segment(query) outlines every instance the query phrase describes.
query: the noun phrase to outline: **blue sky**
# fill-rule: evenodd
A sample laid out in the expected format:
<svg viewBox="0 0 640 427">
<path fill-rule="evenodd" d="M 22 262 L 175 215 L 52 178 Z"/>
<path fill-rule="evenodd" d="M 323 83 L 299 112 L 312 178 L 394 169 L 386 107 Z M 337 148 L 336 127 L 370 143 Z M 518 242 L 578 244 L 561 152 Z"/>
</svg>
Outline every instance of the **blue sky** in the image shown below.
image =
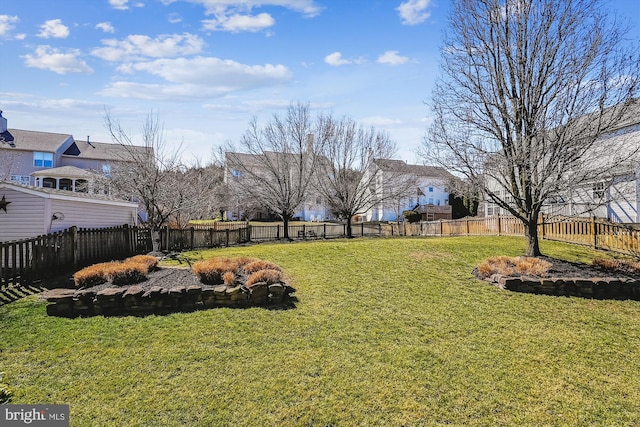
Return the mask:
<svg viewBox="0 0 640 427">
<path fill-rule="evenodd" d="M 0 104 L 10 128 L 72 134 L 76 139 L 111 142 L 104 125 L 105 109 L 135 136 L 147 115 L 154 110 L 164 127 L 166 142 L 171 145 L 182 143 L 185 161 L 209 160 L 213 148 L 227 141 L 236 145 L 254 115 L 263 123 L 274 114 L 282 114 L 291 102 L 309 103 L 314 111 L 349 117 L 388 132 L 398 146 L 398 158 L 417 164 L 420 160 L 416 153 L 429 120 L 428 101 L 438 68 L 442 34 L 451 5 L 445 0 L 37 0 L 0 0 L 0 57 L 4 68 L 0 78 Z M 635 26 L 629 37 L 640 39 L 639 7 L 631 0 L 612 0 L 608 6 Z"/>
</svg>

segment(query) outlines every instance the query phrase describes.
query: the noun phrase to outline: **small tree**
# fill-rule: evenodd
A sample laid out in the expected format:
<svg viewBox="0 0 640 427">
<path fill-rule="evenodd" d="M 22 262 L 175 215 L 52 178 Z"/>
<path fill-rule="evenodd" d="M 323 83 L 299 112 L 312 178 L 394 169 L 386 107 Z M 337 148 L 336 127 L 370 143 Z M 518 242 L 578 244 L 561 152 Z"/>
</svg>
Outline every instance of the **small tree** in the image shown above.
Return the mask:
<svg viewBox="0 0 640 427">
<path fill-rule="evenodd" d="M 290 105 L 285 116 L 273 115 L 272 120 L 263 126 L 259 125 L 256 118 L 251 121 L 248 129 L 241 139 L 242 153 L 226 152 L 227 167 L 232 176 L 227 179 L 236 193 L 248 195 L 258 204 L 278 215 L 284 223 L 284 238 L 289 240 L 288 227 L 289 222 L 308 196 L 308 190 L 315 166 L 316 157 L 309 143 L 308 135 L 313 133 L 309 110 L 309 106 L 298 103 Z"/>
<path fill-rule="evenodd" d="M 131 135 L 106 112 L 105 123 L 113 141 L 124 148 L 121 162 L 112 166 L 111 173 L 107 181 L 115 193 L 139 202 L 147 216 L 146 221 L 152 232 L 153 251 L 159 250 L 159 231 L 162 226 L 168 224 L 171 219 L 180 219 L 180 213 L 190 213 L 200 210 L 210 188 L 207 180 L 192 181 L 186 171 L 187 169 L 180 160 L 180 145 L 171 151 L 167 147 L 163 131 L 156 116 L 152 113 L 148 115 L 141 129 L 142 145 L 135 145 Z"/>
<path fill-rule="evenodd" d="M 387 184 L 385 191 L 376 191 L 376 181 L 378 177 L 375 159 L 390 159 L 395 152 L 395 144 L 386 133 L 376 131 L 374 128 L 363 128 L 350 118 L 335 119 L 331 116 L 320 116 L 318 120 L 315 149 L 319 156 L 316 172 L 314 176 L 314 188 L 328 203 L 333 212 L 346 221 L 347 236 L 352 238 L 352 216 L 363 213 L 374 205 L 395 198 L 398 193 L 406 191 L 407 183 L 400 184 L 408 179 L 401 170 L 386 176 Z"/>
</svg>

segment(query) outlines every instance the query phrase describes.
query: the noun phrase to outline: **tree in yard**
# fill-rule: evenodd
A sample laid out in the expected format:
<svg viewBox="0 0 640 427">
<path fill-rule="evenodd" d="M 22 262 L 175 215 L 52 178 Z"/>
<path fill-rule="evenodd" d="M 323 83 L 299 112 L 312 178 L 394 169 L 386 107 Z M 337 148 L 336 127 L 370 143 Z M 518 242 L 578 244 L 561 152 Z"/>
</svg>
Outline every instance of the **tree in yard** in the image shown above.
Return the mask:
<svg viewBox="0 0 640 427">
<path fill-rule="evenodd" d="M 386 133 L 379 132 L 372 128 L 364 128 L 349 118 L 337 119 L 331 116 L 320 116 L 318 120 L 315 149 L 318 156 L 317 167 L 314 176 L 314 188 L 327 202 L 334 213 L 346 221 L 348 238 L 352 236 L 352 217 L 367 210 L 376 204 L 396 199 L 399 194 L 405 194 L 413 181 L 400 170 L 389 173 L 384 177 L 386 184 L 383 191 L 376 191 L 382 187 L 375 184 L 380 177 L 375 164 L 376 159 L 390 159 L 395 152 L 395 144 Z"/>
<path fill-rule="evenodd" d="M 521 220 L 525 227 L 528 244 L 527 255 L 540 255 L 537 230 L 538 218 L 545 201 L 568 193 L 575 188 L 584 188 L 596 182 L 612 182 L 611 175 L 633 159 L 634 149 L 629 144 L 612 147 L 601 138 L 610 132 L 636 108 L 640 75 L 638 50 L 624 40 L 625 27 L 605 16 L 600 0 L 457 0 L 454 4 L 442 56 L 442 75 L 436 84 L 431 101 L 434 119 L 422 146 L 422 153 L 426 160 L 442 165 L 484 193 L 489 200 Z"/>
<path fill-rule="evenodd" d="M 275 114 L 265 126 L 260 126 L 255 118 L 250 122 L 249 127 L 241 139 L 240 145 L 243 152 L 226 152 L 227 169 L 232 173 L 227 179 L 241 199 L 247 195 L 255 202 L 279 216 L 284 224 L 284 238 L 289 239 L 288 224 L 307 197 L 311 179 L 316 163 L 316 157 L 310 144 L 309 135 L 314 134 L 308 105 L 291 104 L 283 118 Z"/>
<path fill-rule="evenodd" d="M 112 166 L 110 175 L 106 181 L 115 194 L 138 201 L 146 215 L 146 222 L 152 233 L 153 251 L 159 250 L 159 231 L 161 227 L 172 222 L 178 225 L 209 209 L 210 201 L 215 180 L 211 179 L 215 172 L 207 173 L 206 169 L 189 169 L 180 160 L 180 145 L 170 150 L 165 141 L 163 131 L 156 116 L 152 113 L 147 116 L 141 130 L 142 145 L 135 145 L 131 135 L 107 112 L 105 118 L 105 124 L 113 141 L 123 147 L 121 162 Z"/>
</svg>

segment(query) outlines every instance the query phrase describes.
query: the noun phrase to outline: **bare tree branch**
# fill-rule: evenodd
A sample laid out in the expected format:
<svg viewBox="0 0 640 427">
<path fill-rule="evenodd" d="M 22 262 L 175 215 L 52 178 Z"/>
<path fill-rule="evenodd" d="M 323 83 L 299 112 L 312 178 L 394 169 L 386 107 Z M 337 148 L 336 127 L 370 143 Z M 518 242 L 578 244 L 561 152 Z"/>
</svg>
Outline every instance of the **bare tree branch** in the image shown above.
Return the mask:
<svg viewBox="0 0 640 427">
<path fill-rule="evenodd" d="M 626 169 L 626 174 L 637 147 L 622 146 L 605 148 L 599 138 L 613 130 L 638 106 L 636 102 L 640 80 L 638 51 L 635 46 L 625 44 L 624 35 L 626 28 L 602 15 L 600 1 L 578 0 L 565 2 L 554 0 L 457 0 L 449 20 L 450 33 L 446 39 L 442 59 L 442 76 L 434 89 L 432 105 L 435 118 L 423 146 L 423 155 L 427 160 L 444 166 L 485 193 L 489 200 L 519 218 L 525 226 L 529 243 L 528 255 L 538 255 L 537 222 L 545 200 Z"/>
</svg>

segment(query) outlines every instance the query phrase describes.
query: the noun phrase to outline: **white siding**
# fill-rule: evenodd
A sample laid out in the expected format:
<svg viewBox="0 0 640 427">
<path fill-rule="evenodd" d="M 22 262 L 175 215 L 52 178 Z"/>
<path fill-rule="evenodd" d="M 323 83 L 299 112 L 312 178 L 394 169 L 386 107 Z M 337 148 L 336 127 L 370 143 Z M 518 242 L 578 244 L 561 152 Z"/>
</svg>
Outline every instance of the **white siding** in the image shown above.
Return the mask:
<svg viewBox="0 0 640 427">
<path fill-rule="evenodd" d="M 93 198 L 68 192 L 59 191 L 54 194 L 36 188 L 15 186 L 0 183 L 0 201 L 4 195 L 7 203 L 7 212 L 0 210 L 0 242 L 24 239 L 63 230 L 73 226 L 84 228 L 102 228 L 125 225 L 137 225 L 137 205 L 127 202 Z M 62 219 L 53 219 L 54 214 Z"/>
<path fill-rule="evenodd" d="M 10 203 L 6 207 L 7 212 L 0 210 L 0 242 L 5 241 L 17 240 L 40 235 L 47 234 L 49 225 L 45 221 L 46 199 L 10 189 L 0 189 L 0 201 L 4 195 L 6 201 Z"/>
<path fill-rule="evenodd" d="M 119 206 L 107 203 L 103 203 L 87 200 L 65 200 L 53 199 L 51 202 L 51 214 L 62 213 L 64 218 L 60 220 L 53 220 L 51 224 L 51 232 L 54 232 L 66 229 L 72 226 L 76 226 L 80 228 L 103 228 L 117 226 L 121 226 L 125 224 L 131 225 L 135 225 L 136 221 L 137 211 L 137 207 Z"/>
</svg>

